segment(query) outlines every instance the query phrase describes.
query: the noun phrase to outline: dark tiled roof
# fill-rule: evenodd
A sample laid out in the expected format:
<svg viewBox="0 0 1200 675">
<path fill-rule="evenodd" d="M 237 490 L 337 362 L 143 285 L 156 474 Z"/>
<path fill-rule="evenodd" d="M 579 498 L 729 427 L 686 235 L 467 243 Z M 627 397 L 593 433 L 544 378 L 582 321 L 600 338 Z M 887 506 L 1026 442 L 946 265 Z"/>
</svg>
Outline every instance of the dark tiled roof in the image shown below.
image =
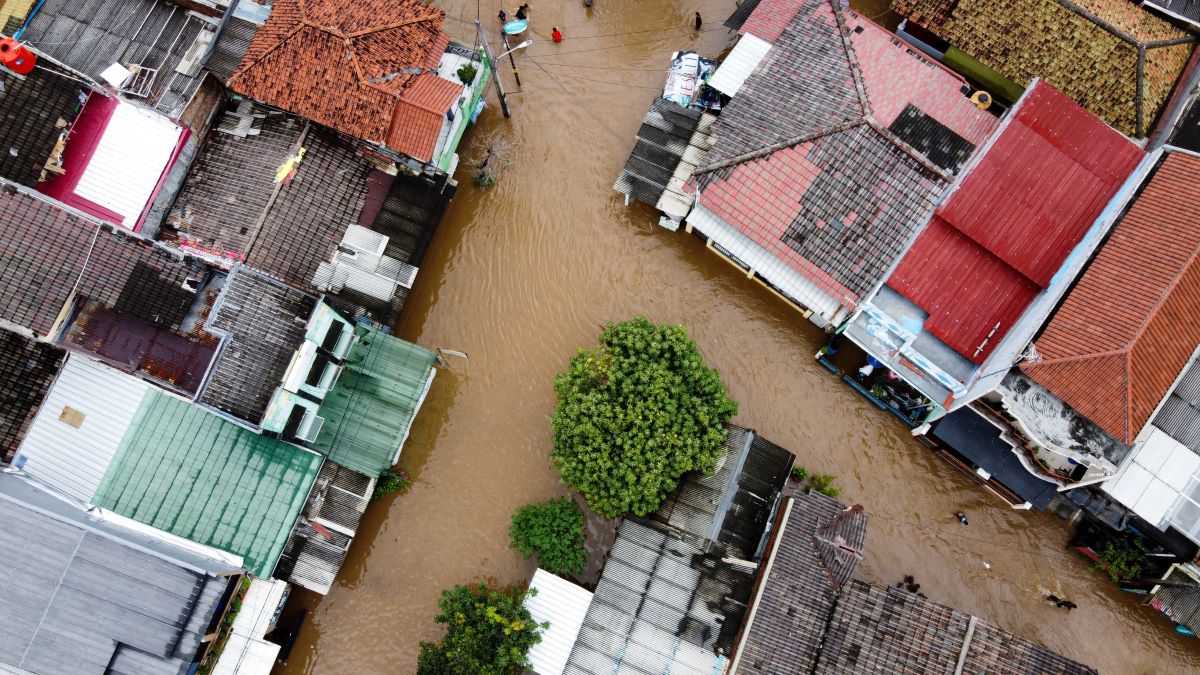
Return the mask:
<svg viewBox="0 0 1200 675">
<path fill-rule="evenodd" d="M 934 206 L 935 198 L 997 126 L 999 120 L 975 107 L 964 94 L 970 91 L 963 80 L 867 19 L 826 0 L 808 0 L 783 8 L 761 4 L 755 13 L 789 11 L 795 13 L 762 63 L 723 112 L 712 133 L 718 139 L 695 176 L 702 205 L 841 304 L 851 308 L 875 286 Z"/>
<path fill-rule="evenodd" d="M 329 0 L 276 0 L 265 24 L 259 28 L 238 71 L 228 79 L 231 89 L 360 139 L 392 145 L 390 131 L 401 94 L 412 82 L 417 71 L 435 69 L 450 40 L 441 30 L 445 11 L 430 8 L 414 0 L 370 0 L 348 4 Z"/>
<path fill-rule="evenodd" d="M 10 187 L 4 187 L 0 192 L 0 221 L 5 224 L 0 230 L 0 248 L 8 252 L 0 261 L 0 284 L 6 289 L 0 300 L 0 319 L 44 337 L 48 335 L 82 273 L 89 249 L 99 228 L 97 223 L 64 211 L 36 197 L 19 192 L 9 194 Z"/>
<path fill-rule="evenodd" d="M 61 62 L 99 81 L 101 72 L 116 62 L 128 67 L 138 65 L 158 70 L 145 101 L 163 112 L 178 114 L 191 99 L 205 73 L 201 69 L 191 76 L 179 73 L 176 69 L 201 33 L 215 29 L 215 21 L 210 24 L 167 0 L 92 0 L 88 2 L 73 0 L 46 0 L 32 17 L 22 38 Z"/>
<path fill-rule="evenodd" d="M 0 330 L 0 461 L 10 462 L 24 436 L 29 423 L 38 409 L 63 360 L 64 351 L 45 343 L 37 342 L 8 331 Z"/>
<path fill-rule="evenodd" d="M 965 613 L 896 588 L 881 589 L 850 578 L 854 569 L 831 570 L 823 564 L 817 534 L 831 529 L 829 524 L 841 515 L 844 520 L 833 526 L 846 540 L 860 546 L 865 537 L 865 517 L 820 494 L 798 494 L 784 510 L 786 520 L 778 526 L 766 578 L 760 581 L 761 595 L 749 611 L 746 627 L 736 655 L 736 673 L 776 674 L 813 673 L 835 675 L 866 673 L 953 672 L 966 645 L 964 672 L 1021 675 L 1029 673 L 1091 674 L 1094 670 Z M 833 589 L 834 574 L 847 580 L 839 592 Z"/>
<path fill-rule="evenodd" d="M 178 229 L 180 239 L 215 251 L 245 254 L 255 227 L 266 209 L 275 188 L 276 173 L 300 138 L 305 123 L 295 116 L 258 106 L 245 106 L 245 115 L 262 115 L 256 126 L 259 133 L 243 137 L 218 131 L 209 134 L 186 180 L 167 223 Z"/>
<path fill-rule="evenodd" d="M 761 0 L 742 0 L 740 3 L 722 25 L 733 30 L 739 30 L 751 14 L 757 7 Z"/>
<path fill-rule="evenodd" d="M 76 81 L 60 75 L 59 69 L 51 63 L 43 62 L 29 75 L 21 78 L 8 74 L 0 74 L 0 177 L 31 187 L 35 185 L 64 128 L 73 122 L 81 106 L 80 97 L 85 87 Z"/>
<path fill-rule="evenodd" d="M 310 287 L 319 262 L 330 257 L 350 225 L 356 223 L 365 203 L 370 165 L 357 155 L 355 144 L 325 129 L 312 127 L 305 142 L 306 153 L 292 181 L 280 190 L 248 255 L 247 263 L 294 285 Z"/>
<path fill-rule="evenodd" d="M 306 324 L 317 302 L 315 298 L 267 278 L 247 268 L 237 268 L 228 280 L 210 322 L 211 329 L 228 335 L 199 401 L 256 424 L 260 421 L 275 390 L 282 385 L 284 375 L 293 356 L 304 340 Z"/>
<path fill-rule="evenodd" d="M 1183 153 L 1171 153 L 1166 157 L 1037 339 L 1038 361 L 1022 363 L 1022 371 L 1125 444 L 1131 444 L 1200 343 L 1200 301 L 1200 231 L 1195 216 L 1200 207 L 1200 159 Z"/>
<path fill-rule="evenodd" d="M 1139 45 L 1185 38 L 1188 34 L 1127 0 L 968 0 L 893 0 L 893 8 L 1004 76 L 1025 87 L 1036 77 L 1043 79 L 1124 133 L 1144 135 L 1168 98 L 1191 52 L 1193 42 L 1145 49 L 1144 77 L 1139 71 Z M 1100 19 L 1107 27 L 1085 15 Z M 1124 34 L 1119 38 L 1110 28 Z"/>
<path fill-rule="evenodd" d="M 168 222 L 179 231 L 165 234 L 177 239 L 185 250 L 200 249 L 234 260 L 243 255 L 246 263 L 298 287 L 310 287 L 319 262 L 328 259 L 350 225 L 357 222 L 364 205 L 371 165 L 358 155 L 355 142 L 314 124 L 304 133 L 305 123 L 297 117 L 258 106 L 242 106 L 239 116 L 262 116 L 255 124 L 260 133 L 244 136 L 220 132 L 211 134 L 186 182 Z M 290 182 L 280 187 L 275 180 L 281 164 L 300 146 L 306 150 Z"/>
</svg>

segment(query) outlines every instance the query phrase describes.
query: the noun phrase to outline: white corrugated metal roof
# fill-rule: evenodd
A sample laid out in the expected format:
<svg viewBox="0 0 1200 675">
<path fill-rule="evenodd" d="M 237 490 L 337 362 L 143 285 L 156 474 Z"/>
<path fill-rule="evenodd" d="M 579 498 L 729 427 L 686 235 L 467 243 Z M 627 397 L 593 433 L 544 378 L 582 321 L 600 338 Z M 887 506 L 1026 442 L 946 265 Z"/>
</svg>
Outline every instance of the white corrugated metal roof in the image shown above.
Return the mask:
<svg viewBox="0 0 1200 675">
<path fill-rule="evenodd" d="M 771 48 L 771 44 L 747 32 L 742 37 L 708 82 L 709 86 L 731 97 L 735 96 L 748 77 L 755 69 Z"/>
<path fill-rule="evenodd" d="M 525 601 L 526 605 L 536 623 L 549 622 L 551 626 L 542 632 L 541 641 L 530 650 L 528 657 L 532 670 L 541 675 L 562 675 L 594 593 L 539 568 L 536 572 L 530 585 L 531 590 L 536 589 L 537 593 Z"/>
<path fill-rule="evenodd" d="M 234 621 L 228 641 L 217 663 L 212 671 L 212 675 L 269 675 L 280 650 L 280 645 L 263 640 L 274 614 L 283 599 L 288 584 L 282 581 L 254 579 L 244 597 L 241 609 Z"/>
<path fill-rule="evenodd" d="M 84 503 L 90 503 L 150 385 L 137 378 L 108 367 L 92 359 L 72 353 L 49 391 L 14 459 L 14 464 L 40 482 Z"/>
<path fill-rule="evenodd" d="M 135 226 L 154 192 L 178 145 L 182 129 L 163 116 L 127 103 L 121 103 L 116 106 L 99 142 L 74 191 L 76 195 L 87 199 L 122 216 L 120 224 L 131 229 Z"/>
</svg>

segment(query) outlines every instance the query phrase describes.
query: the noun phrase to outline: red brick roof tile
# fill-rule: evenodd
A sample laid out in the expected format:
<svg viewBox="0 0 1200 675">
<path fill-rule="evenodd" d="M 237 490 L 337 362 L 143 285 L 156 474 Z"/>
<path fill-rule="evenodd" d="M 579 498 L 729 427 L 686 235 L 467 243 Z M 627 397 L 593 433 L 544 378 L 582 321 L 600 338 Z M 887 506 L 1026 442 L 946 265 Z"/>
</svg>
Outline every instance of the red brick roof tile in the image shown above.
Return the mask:
<svg viewBox="0 0 1200 675">
<path fill-rule="evenodd" d="M 387 139 L 387 146 L 426 162 L 432 160 L 445 114 L 456 102 L 464 89 L 463 85 L 453 82 L 429 73 L 421 73 L 405 91 L 395 109 L 395 113 Z"/>
<path fill-rule="evenodd" d="M 774 43 L 779 37 L 801 8 L 801 3 L 794 0 L 762 0 L 747 19 L 738 34 L 751 34 L 769 43 Z"/>
<path fill-rule="evenodd" d="M 358 0 L 350 4 L 329 0 L 275 0 L 269 20 L 259 29 L 237 71 L 230 77 L 228 85 L 238 92 L 363 140 L 385 143 L 392 134 L 403 92 L 417 79 L 418 74 L 435 68 L 450 39 L 441 29 L 445 13 L 412 0 Z"/>
<path fill-rule="evenodd" d="M 1042 360 L 1022 365 L 1024 372 L 1123 443 L 1131 444 L 1200 342 L 1200 236 L 1194 215 L 1200 207 L 1200 159 L 1177 152 L 1168 155 L 1035 343 Z"/>
</svg>

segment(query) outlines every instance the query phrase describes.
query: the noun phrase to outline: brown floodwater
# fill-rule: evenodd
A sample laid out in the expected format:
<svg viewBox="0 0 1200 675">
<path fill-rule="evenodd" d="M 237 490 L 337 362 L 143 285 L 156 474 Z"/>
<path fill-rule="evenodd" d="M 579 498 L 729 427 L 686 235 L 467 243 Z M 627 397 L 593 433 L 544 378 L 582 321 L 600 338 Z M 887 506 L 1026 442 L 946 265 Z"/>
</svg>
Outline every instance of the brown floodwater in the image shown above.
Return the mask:
<svg viewBox="0 0 1200 675">
<path fill-rule="evenodd" d="M 547 462 L 553 378 L 576 349 L 593 344 L 602 323 L 643 314 L 655 321 L 685 324 L 741 406 L 735 420 L 796 453 L 800 466 L 837 475 L 844 502 L 862 502 L 871 518 L 861 579 L 886 585 L 912 573 L 930 598 L 972 613 L 1112 674 L 1200 672 L 1200 642 L 1173 634 L 1171 624 L 1106 582 L 1078 555 L 1065 549 L 1066 523 L 1050 515 L 1014 511 L 924 450 L 894 418 L 875 409 L 812 360 L 824 336 L 793 310 L 705 249 L 697 239 L 657 228 L 652 209 L 625 206 L 611 186 L 628 153 L 641 118 L 661 86 L 670 51 L 684 48 L 715 56 L 732 38 L 719 24 L 733 8 L 732 0 L 598 0 L 589 14 L 578 0 L 534 1 L 531 16 L 535 44 L 517 57 L 524 88 L 510 96 L 512 120 L 502 119 L 495 101 L 463 143 L 465 154 L 488 138 L 505 138 L 516 147 L 515 161 L 493 190 L 477 190 L 460 170 L 462 185 L 433 243 L 397 333 L 427 346 L 462 349 L 471 355 L 439 373 L 399 461 L 416 481 L 411 491 L 376 505 L 368 512 L 335 588 L 324 598 L 297 596 L 311 610 L 284 673 L 406 673 L 414 671 L 419 641 L 438 639 L 442 629 L 432 622 L 440 590 L 454 584 L 491 576 L 503 582 L 526 582 L 535 567 L 508 548 L 507 525 L 513 510 L 566 492 Z M 437 2 L 448 11 L 447 29 L 457 39 L 470 44 L 476 1 Z M 1048 592 L 1073 599 L 1080 608 L 1067 614 L 1040 599 Z M 865 14 L 887 22 L 885 2 L 852 3 Z M 493 32 L 498 5 L 489 0 L 480 10 Z M 702 33 L 690 30 L 691 14 L 699 9 L 706 22 Z M 971 525 L 964 529 L 952 516 L 958 509 L 970 513 Z M 566 36 L 559 46 L 548 40 L 553 24 Z"/>
</svg>

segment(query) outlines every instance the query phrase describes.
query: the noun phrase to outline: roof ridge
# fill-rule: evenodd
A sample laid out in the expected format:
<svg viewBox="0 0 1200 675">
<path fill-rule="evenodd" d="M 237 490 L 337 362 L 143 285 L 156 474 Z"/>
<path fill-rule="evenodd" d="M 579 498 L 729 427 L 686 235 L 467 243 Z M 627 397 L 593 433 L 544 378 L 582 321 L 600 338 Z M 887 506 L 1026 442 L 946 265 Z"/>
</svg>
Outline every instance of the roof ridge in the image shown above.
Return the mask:
<svg viewBox="0 0 1200 675">
<path fill-rule="evenodd" d="M 861 68 L 858 63 L 857 57 L 851 41 L 840 0 L 827 0 L 834 15 L 838 30 L 838 34 L 844 50 L 855 87 L 864 118 L 870 118 L 873 112 L 862 76 Z"/>
<path fill-rule="evenodd" d="M 717 170 L 756 159 L 793 146 L 845 131 L 851 128 L 867 123 L 867 119 L 862 116 L 843 121 L 830 127 L 806 134 L 786 139 L 777 143 L 773 144 L 698 168 L 693 173 L 693 178 Z"/>
<path fill-rule="evenodd" d="M 1144 320 L 1130 340 L 1131 349 L 1139 341 L 1151 322 L 1157 315 L 1167 300 L 1182 281 L 1183 277 L 1192 267 L 1200 257 L 1200 240 L 1193 247 L 1192 252 L 1168 285 L 1164 288 L 1156 302 L 1153 309 Z M 1124 215 L 1128 216 L 1128 212 Z"/>
<path fill-rule="evenodd" d="M 1125 347 L 1120 349 L 1103 351 L 1104 352 L 1093 352 L 1049 359 L 1043 359 L 1035 362 L 1031 362 L 1028 367 L 1035 368 L 1045 365 L 1059 365 L 1114 356 L 1119 356 L 1128 354 L 1131 349 L 1130 347 Z"/>
<path fill-rule="evenodd" d="M 340 36 L 349 39 L 353 39 L 367 35 L 372 33 L 401 28 L 410 25 L 438 19 L 443 17 L 439 10 L 431 14 L 410 19 L 350 33 L 341 34 Z"/>
<path fill-rule="evenodd" d="M 303 28 L 308 25 L 307 20 L 303 19 L 282 38 L 276 42 L 273 46 L 251 62 L 240 68 L 229 77 L 229 80 L 234 80 L 264 60 L 287 43 Z M 303 11 L 303 1 L 299 0 L 302 13 Z"/>
</svg>

